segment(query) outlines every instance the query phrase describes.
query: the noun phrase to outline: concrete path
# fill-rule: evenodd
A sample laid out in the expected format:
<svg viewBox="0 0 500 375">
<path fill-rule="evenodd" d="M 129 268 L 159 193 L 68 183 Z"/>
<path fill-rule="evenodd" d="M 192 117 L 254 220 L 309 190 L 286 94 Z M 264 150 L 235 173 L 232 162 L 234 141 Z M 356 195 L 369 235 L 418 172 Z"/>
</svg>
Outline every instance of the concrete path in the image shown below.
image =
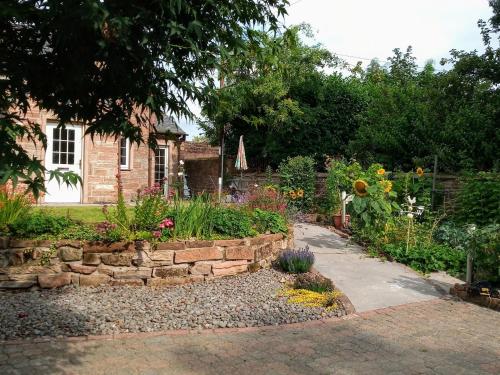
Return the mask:
<svg viewBox="0 0 500 375">
<path fill-rule="evenodd" d="M 333 281 L 345 294 L 350 300 L 358 312 L 415 302 L 430 300 L 442 297 L 448 281 L 450 284 L 461 281 L 439 273 L 439 281 L 442 288 L 437 288 L 430 282 L 408 267 L 394 262 L 384 262 L 379 259 L 367 257 L 360 246 L 351 243 L 325 228 L 308 224 L 296 224 L 295 229 L 295 247 L 302 247 L 309 245 L 310 250 L 314 252 L 316 258 L 314 267 L 320 272 Z"/>
<path fill-rule="evenodd" d="M 431 301 L 353 315 L 347 320 L 339 319 L 268 328 L 244 329 L 237 330 L 225 329 L 198 334 L 174 333 L 157 336 L 136 334 L 128 338 L 109 340 L 63 341 L 0 345 L 0 374 L 53 375 L 57 374 L 96 375 L 162 374 L 169 375 L 264 375 L 333 374 L 337 375 L 446 374 L 500 374 L 500 313 L 467 303 L 436 299 Z"/>
</svg>

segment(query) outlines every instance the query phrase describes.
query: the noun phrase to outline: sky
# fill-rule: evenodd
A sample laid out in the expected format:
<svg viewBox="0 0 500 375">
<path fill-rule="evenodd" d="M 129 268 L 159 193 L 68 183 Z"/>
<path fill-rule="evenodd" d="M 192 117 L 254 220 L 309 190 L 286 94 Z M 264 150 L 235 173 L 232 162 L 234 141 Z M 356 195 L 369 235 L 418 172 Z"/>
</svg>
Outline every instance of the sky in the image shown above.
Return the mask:
<svg viewBox="0 0 500 375">
<path fill-rule="evenodd" d="M 440 59 L 449 56 L 450 49 L 467 50 L 483 50 L 483 45 L 477 22 L 480 19 L 488 20 L 492 14 L 487 0 L 290 0 L 288 14 L 283 21 L 286 26 L 304 23 L 310 24 L 315 34 L 315 41 L 353 65 L 360 61 L 365 65 L 375 57 L 382 63 L 391 55 L 394 48 L 405 50 L 411 44 L 418 65 L 423 66 L 427 60 L 433 60 L 437 69 L 442 69 L 439 64 Z M 188 140 L 200 132 L 195 123 L 180 119 L 179 124 L 189 135 Z M 199 106 L 192 104 L 191 108 L 195 114 L 199 115 Z"/>
</svg>

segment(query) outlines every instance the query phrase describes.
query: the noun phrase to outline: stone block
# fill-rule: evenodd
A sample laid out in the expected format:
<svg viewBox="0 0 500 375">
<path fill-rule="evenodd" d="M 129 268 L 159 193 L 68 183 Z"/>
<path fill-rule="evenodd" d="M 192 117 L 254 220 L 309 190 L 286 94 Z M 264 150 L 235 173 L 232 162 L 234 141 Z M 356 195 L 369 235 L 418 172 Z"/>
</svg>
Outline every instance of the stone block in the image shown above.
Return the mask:
<svg viewBox="0 0 500 375">
<path fill-rule="evenodd" d="M 191 240 L 185 242 L 186 248 L 200 248 L 213 247 L 214 245 L 214 241 L 206 240 Z"/>
<path fill-rule="evenodd" d="M 151 278 L 152 276 L 152 269 L 148 268 L 129 268 L 131 269 L 115 270 L 112 276 L 116 279 L 144 279 Z"/>
<path fill-rule="evenodd" d="M 101 255 L 101 260 L 105 265 L 118 266 L 131 266 L 133 255 L 131 254 L 105 254 Z"/>
<path fill-rule="evenodd" d="M 265 243 L 266 242 L 265 238 L 261 235 L 262 236 L 252 237 L 254 238 L 249 238 L 249 244 L 252 246 L 261 245 Z"/>
<path fill-rule="evenodd" d="M 194 282 L 199 282 L 204 280 L 204 275 L 188 275 L 190 276 L 182 277 L 156 278 L 148 279 L 145 285 L 152 287 L 165 287 L 179 285 L 186 284 Z"/>
<path fill-rule="evenodd" d="M 96 241 L 89 241 L 84 244 L 83 249 L 83 253 L 106 253 L 121 252 L 132 251 L 135 249 L 133 243 L 129 242 L 114 242 L 108 243 L 110 242 Z"/>
<path fill-rule="evenodd" d="M 56 242 L 56 246 L 59 248 L 65 246 L 65 247 L 82 248 L 82 241 L 76 240 L 60 240 Z M 52 245 L 53 241 L 41 241 L 39 245 L 40 246 L 45 246 L 49 247 Z"/>
<path fill-rule="evenodd" d="M 90 266 L 84 265 L 80 263 L 68 263 L 68 265 L 71 271 L 76 273 L 85 274 L 91 274 L 96 271 L 97 267 L 95 266 Z"/>
<path fill-rule="evenodd" d="M 147 241 L 140 240 L 138 241 L 134 241 L 134 245 L 136 250 L 139 251 L 150 251 L 151 249 L 151 244 Z"/>
<path fill-rule="evenodd" d="M 153 273 L 154 277 L 166 278 L 167 277 L 174 277 L 185 276 L 188 274 L 188 270 L 189 266 L 186 264 L 181 264 L 179 265 L 175 265 L 162 267 L 158 267 L 154 268 Z"/>
<path fill-rule="evenodd" d="M 236 239 L 232 240 L 215 240 L 214 242 L 214 246 L 228 247 L 233 246 L 241 246 L 245 245 L 245 240 L 243 239 Z"/>
<path fill-rule="evenodd" d="M 47 247 L 36 247 L 32 249 L 31 254 L 31 258 L 34 260 L 40 259 L 45 253 L 49 253 L 50 257 L 52 258 L 56 258 L 57 256 L 57 252 L 51 250 L 51 248 Z"/>
<path fill-rule="evenodd" d="M 205 260 L 212 260 L 223 259 L 223 251 L 216 247 L 205 247 L 203 248 L 195 248 L 184 250 L 180 250 L 175 252 L 175 263 L 188 263 L 200 261 Z"/>
<path fill-rule="evenodd" d="M 10 251 L 8 263 L 11 266 L 19 266 L 23 264 L 25 260 L 25 256 L 24 249 L 13 249 Z"/>
<path fill-rule="evenodd" d="M 38 275 L 38 282 L 41 288 L 53 288 L 60 287 L 71 284 L 71 273 L 63 272 L 65 273 Z"/>
<path fill-rule="evenodd" d="M 0 289 L 22 289 L 29 288 L 35 285 L 36 281 L 25 280 L 22 280 L 18 281 L 0 281 Z"/>
<path fill-rule="evenodd" d="M 83 255 L 83 262 L 82 262 L 84 265 L 95 266 L 99 265 L 101 263 L 101 259 L 99 254 L 93 253 L 86 253 L 84 254 Z"/>
<path fill-rule="evenodd" d="M 116 267 L 105 265 L 101 263 L 101 264 L 97 266 L 97 269 L 98 273 L 110 276 L 112 277 L 114 273 L 114 271 L 123 269 L 120 267 Z"/>
<path fill-rule="evenodd" d="M 9 238 L 7 237 L 2 237 L 4 236 L 0 237 L 0 249 L 7 249 L 9 245 Z"/>
<path fill-rule="evenodd" d="M 137 251 L 132 261 L 135 266 L 139 266 L 152 267 L 173 265 L 174 251 L 172 250 L 156 250 L 154 251 Z"/>
<path fill-rule="evenodd" d="M 254 249 L 248 246 L 236 246 L 232 247 L 227 247 L 225 250 L 225 258 L 228 260 L 240 260 L 244 259 L 249 260 L 253 260 L 254 258 Z"/>
<path fill-rule="evenodd" d="M 156 245 L 156 251 L 161 250 L 181 250 L 185 249 L 185 245 L 184 242 L 161 242 Z"/>
<path fill-rule="evenodd" d="M 62 246 L 64 247 L 59 248 L 59 256 L 61 260 L 66 262 L 73 261 L 77 261 L 82 259 L 82 249 L 80 248 L 75 248 L 67 246 Z"/>
<path fill-rule="evenodd" d="M 285 236 L 281 233 L 278 233 L 274 234 L 269 234 L 263 235 L 263 239 L 264 238 L 266 242 L 270 242 L 279 241 L 283 239 L 284 237 Z"/>
<path fill-rule="evenodd" d="M 106 275 L 102 274 L 94 273 L 96 274 L 88 275 L 80 275 L 80 286 L 88 286 L 95 287 L 101 285 L 105 285 L 109 283 L 110 279 L 110 277 Z"/>
<path fill-rule="evenodd" d="M 245 272 L 249 269 L 247 264 L 242 264 L 240 265 L 235 265 L 230 267 L 222 268 L 218 268 L 212 267 L 212 272 L 214 276 L 227 276 L 234 275 Z"/>
<path fill-rule="evenodd" d="M 34 274 L 12 274 L 8 275 L 4 275 L 7 276 L 8 280 L 13 281 L 32 281 L 36 283 L 38 280 L 38 275 Z"/>
<path fill-rule="evenodd" d="M 263 267 L 257 262 L 253 263 L 248 264 L 248 271 L 251 273 L 256 272 Z"/>
<path fill-rule="evenodd" d="M 30 248 L 38 246 L 38 241 L 32 240 L 25 240 L 11 239 L 9 243 L 9 247 L 12 248 Z"/>
<path fill-rule="evenodd" d="M 10 255 L 9 253 L 5 251 L 1 251 L 0 254 L 0 268 L 4 268 L 9 266 L 10 262 Z"/>
<path fill-rule="evenodd" d="M 212 264 L 207 263 L 203 263 L 197 262 L 190 268 L 189 272 L 193 275 L 210 275 L 211 273 L 212 268 Z"/>
<path fill-rule="evenodd" d="M 228 268 L 236 266 L 244 265 L 248 265 L 248 262 L 245 260 L 236 260 L 232 261 L 226 261 L 218 263 L 212 265 L 212 269 L 221 269 Z"/>
<path fill-rule="evenodd" d="M 273 247 L 271 243 L 269 243 L 256 247 L 255 254 L 255 260 L 259 261 L 262 260 L 269 258 L 273 255 Z"/>
<path fill-rule="evenodd" d="M 143 286 L 145 285 L 143 280 L 141 279 L 122 279 L 118 280 L 111 280 L 109 284 L 112 286 Z"/>
<path fill-rule="evenodd" d="M 78 274 L 73 274 L 72 272 L 71 277 L 71 284 L 78 286 L 80 285 L 80 275 Z"/>
</svg>

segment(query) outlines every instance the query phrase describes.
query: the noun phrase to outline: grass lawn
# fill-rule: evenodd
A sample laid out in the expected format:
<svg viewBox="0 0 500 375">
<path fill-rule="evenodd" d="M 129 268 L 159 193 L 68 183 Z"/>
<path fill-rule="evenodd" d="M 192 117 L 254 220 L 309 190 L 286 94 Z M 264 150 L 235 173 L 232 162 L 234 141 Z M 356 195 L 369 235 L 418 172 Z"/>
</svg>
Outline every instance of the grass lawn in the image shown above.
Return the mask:
<svg viewBox="0 0 500 375">
<path fill-rule="evenodd" d="M 35 210 L 41 210 L 48 211 L 55 215 L 59 215 L 66 216 L 73 220 L 82 222 L 87 223 L 95 223 L 100 222 L 105 220 L 105 217 L 102 211 L 102 206 L 45 206 L 43 207 L 36 207 Z M 134 215 L 133 214 L 134 207 L 128 207 L 128 211 L 130 215 Z"/>
</svg>

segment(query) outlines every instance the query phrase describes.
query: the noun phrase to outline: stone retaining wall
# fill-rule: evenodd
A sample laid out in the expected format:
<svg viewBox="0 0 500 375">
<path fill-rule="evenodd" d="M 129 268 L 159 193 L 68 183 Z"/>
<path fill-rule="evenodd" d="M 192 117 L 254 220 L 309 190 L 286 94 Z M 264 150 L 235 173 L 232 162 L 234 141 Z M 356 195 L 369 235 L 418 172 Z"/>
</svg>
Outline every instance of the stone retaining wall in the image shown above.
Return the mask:
<svg viewBox="0 0 500 375">
<path fill-rule="evenodd" d="M 456 284 L 450 288 L 450 294 L 456 296 L 465 301 L 480 305 L 486 307 L 490 308 L 497 311 L 500 311 L 500 298 L 497 298 L 486 295 L 473 295 L 468 285 L 466 284 Z"/>
<path fill-rule="evenodd" d="M 291 228 L 288 236 L 277 234 L 262 235 L 252 238 L 228 240 L 167 242 L 157 244 L 154 249 L 147 241 L 103 243 L 67 240 L 56 241 L 0 239 L 0 289 L 54 288 L 72 284 L 83 286 L 116 285 L 152 286 L 153 287 L 177 285 L 256 270 L 270 265 L 271 261 L 275 259 L 280 250 L 293 246 L 293 233 Z"/>
</svg>

